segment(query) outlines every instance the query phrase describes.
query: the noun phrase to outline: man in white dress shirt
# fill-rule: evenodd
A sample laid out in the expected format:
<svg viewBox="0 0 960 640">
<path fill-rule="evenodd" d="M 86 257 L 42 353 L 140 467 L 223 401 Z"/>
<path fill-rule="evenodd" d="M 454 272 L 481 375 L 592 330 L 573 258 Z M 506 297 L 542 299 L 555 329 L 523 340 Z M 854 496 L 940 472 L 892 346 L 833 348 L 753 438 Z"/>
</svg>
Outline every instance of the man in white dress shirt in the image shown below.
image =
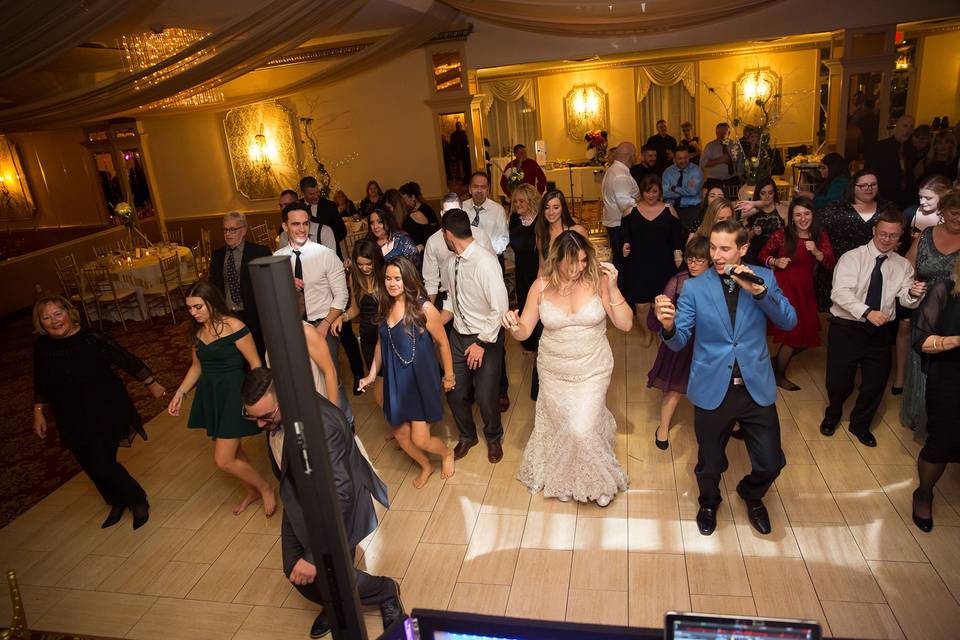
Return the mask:
<svg viewBox="0 0 960 640">
<path fill-rule="evenodd" d="M 471 198 L 462 202 L 461 208 L 468 213 L 471 225 L 485 231 L 498 258 L 502 273 L 504 270 L 504 264 L 503 253 L 509 243 L 509 229 L 507 216 L 503 207 L 489 198 L 489 178 L 485 172 L 477 171 L 471 176 L 469 191 Z M 509 383 L 506 371 L 505 356 L 501 361 L 502 367 L 500 381 L 500 412 L 508 411 L 510 405 L 508 390 Z"/>
<path fill-rule="evenodd" d="M 914 267 L 896 251 L 903 229 L 903 220 L 899 211 L 886 211 L 881 213 L 874 227 L 871 241 L 844 254 L 834 268 L 828 339 L 826 381 L 828 404 L 820 428 L 821 434 L 832 436 L 842 417 L 843 405 L 853 390 L 858 367 L 861 374 L 860 392 L 849 417 L 849 430 L 867 447 L 876 447 L 876 440 L 870 431 L 871 422 L 883 396 L 891 365 L 891 324 L 896 318 L 896 302 L 909 309 L 917 308 L 926 290 L 926 283 L 914 280 Z"/>
<path fill-rule="evenodd" d="M 489 180 L 485 172 L 479 171 L 472 174 L 469 186 L 470 199 L 464 200 L 461 204 L 461 208 L 468 213 L 469 219 L 472 226 L 481 228 L 486 232 L 497 256 L 502 256 L 503 252 L 509 243 L 509 232 L 507 216 L 503 207 L 489 198 Z"/>
<path fill-rule="evenodd" d="M 473 414 L 473 403 L 475 399 L 484 423 L 484 433 L 488 448 L 488 460 L 495 464 L 502 459 L 502 427 L 498 399 L 499 383 L 504 347 L 504 339 L 499 320 L 508 309 L 508 296 L 498 261 L 493 254 L 481 248 L 472 237 L 468 212 L 455 209 L 444 214 L 441 223 L 446 243 L 455 256 L 447 265 L 447 281 L 450 286 L 449 294 L 443 305 L 444 322 L 453 321 L 450 339 L 456 383 L 456 387 L 447 394 L 448 402 L 459 430 L 459 442 L 455 449 L 455 459 L 461 459 L 478 442 L 477 429 Z"/>
<path fill-rule="evenodd" d="M 323 245 L 312 241 L 308 236 L 310 217 L 305 205 L 300 202 L 286 206 L 282 213 L 282 225 L 290 244 L 277 250 L 274 255 L 289 256 L 292 266 L 295 286 L 303 295 L 305 314 L 304 319 L 314 326 L 327 343 L 335 365 L 339 365 L 339 338 L 328 331 L 333 321 L 342 314 L 348 303 L 348 292 L 343 264 L 334 251 Z M 353 417 L 341 384 L 338 404 L 353 425 Z"/>
<path fill-rule="evenodd" d="M 433 303 L 438 309 L 449 288 L 447 281 L 447 264 L 454 255 L 447 245 L 441 228 L 429 237 L 424 247 L 422 271 L 425 288 Z M 483 229 L 478 226 L 471 226 L 471 232 L 475 241 L 482 247 L 494 253 L 489 237 Z M 445 195 L 441 203 L 441 216 L 451 209 L 460 209 L 460 199 L 456 193 L 451 192 Z"/>
<path fill-rule="evenodd" d="M 621 218 L 633 208 L 640 197 L 639 188 L 630 171 L 636 152 L 635 146 L 629 142 L 621 142 L 612 152 L 613 162 L 605 173 L 602 184 L 602 222 L 607 231 L 610 243 L 613 263 L 620 270 L 623 261 L 622 248 L 623 244 L 620 232 Z"/>
</svg>

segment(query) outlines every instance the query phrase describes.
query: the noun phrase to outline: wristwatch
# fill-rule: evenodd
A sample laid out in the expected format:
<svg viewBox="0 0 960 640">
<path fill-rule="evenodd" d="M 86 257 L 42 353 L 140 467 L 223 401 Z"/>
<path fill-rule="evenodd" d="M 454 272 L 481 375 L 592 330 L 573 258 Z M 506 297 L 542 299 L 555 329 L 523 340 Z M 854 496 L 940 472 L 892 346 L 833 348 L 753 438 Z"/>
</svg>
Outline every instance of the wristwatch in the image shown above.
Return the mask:
<svg viewBox="0 0 960 640">
<path fill-rule="evenodd" d="M 478 339 L 477 339 L 475 343 L 473 343 L 479 346 L 483 349 L 485 350 L 490 343 L 485 342 Z"/>
</svg>

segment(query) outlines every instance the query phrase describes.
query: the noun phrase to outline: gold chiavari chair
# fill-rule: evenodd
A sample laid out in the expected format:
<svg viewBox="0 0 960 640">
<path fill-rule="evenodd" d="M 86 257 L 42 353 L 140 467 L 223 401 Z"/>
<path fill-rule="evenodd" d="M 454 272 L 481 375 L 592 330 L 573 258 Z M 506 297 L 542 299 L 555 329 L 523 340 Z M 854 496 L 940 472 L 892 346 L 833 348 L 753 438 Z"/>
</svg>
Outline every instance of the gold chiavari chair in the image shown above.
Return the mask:
<svg viewBox="0 0 960 640">
<path fill-rule="evenodd" d="M 127 331 L 123 312 L 124 308 L 135 308 L 142 321 L 145 319 L 134 289 L 130 287 L 117 287 L 108 269 L 101 266 L 88 266 L 83 271 L 83 276 L 88 284 L 89 290 L 94 296 L 101 330 L 103 329 L 104 307 L 113 307 L 117 314 L 124 331 Z"/>
<path fill-rule="evenodd" d="M 184 245 L 184 241 L 183 228 L 181 227 L 176 229 L 169 228 L 164 232 L 162 234 L 163 241 L 169 243 L 175 243 L 179 245 Z"/>
<path fill-rule="evenodd" d="M 104 246 L 93 246 L 92 249 L 94 255 L 97 260 L 108 257 L 114 249 L 112 247 Z"/>
<path fill-rule="evenodd" d="M 274 241 L 274 237 L 270 232 L 268 224 L 265 221 L 264 223 L 250 227 L 250 233 L 254 242 L 269 247 L 271 251 L 275 250 Z"/>
<path fill-rule="evenodd" d="M 88 324 L 91 324 L 88 304 L 95 304 L 95 296 L 86 290 L 85 282 L 76 261 L 75 257 L 72 253 L 64 257 L 55 259 L 55 266 L 59 280 L 63 289 L 65 297 L 73 303 L 80 306 Z"/>
<path fill-rule="evenodd" d="M 739 194 L 740 189 L 740 185 L 729 184 L 722 187 L 724 193 L 724 197 L 728 200 L 735 203 L 740 199 Z"/>
<path fill-rule="evenodd" d="M 178 253 L 174 253 L 159 256 L 159 263 L 161 274 L 161 282 L 150 287 L 144 289 L 143 293 L 146 301 L 148 312 L 156 305 L 166 309 L 169 313 L 173 324 L 177 324 L 174 309 L 174 301 L 184 294 L 180 277 L 180 263 Z"/>
</svg>

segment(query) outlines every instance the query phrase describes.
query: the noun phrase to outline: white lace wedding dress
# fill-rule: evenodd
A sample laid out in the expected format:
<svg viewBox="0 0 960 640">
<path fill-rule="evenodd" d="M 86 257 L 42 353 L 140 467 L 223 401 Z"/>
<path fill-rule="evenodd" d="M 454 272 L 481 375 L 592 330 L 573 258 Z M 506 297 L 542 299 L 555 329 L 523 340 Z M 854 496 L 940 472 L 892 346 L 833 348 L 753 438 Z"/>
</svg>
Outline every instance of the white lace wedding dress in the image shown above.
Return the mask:
<svg viewBox="0 0 960 640">
<path fill-rule="evenodd" d="M 578 501 L 593 501 L 604 495 L 611 498 L 628 487 L 627 475 L 615 456 L 614 445 L 616 423 L 605 402 L 613 367 L 613 357 L 606 335 L 606 314 L 598 295 L 575 313 L 567 314 L 541 296 L 539 311 L 544 328 L 539 344 L 537 358 L 540 386 L 535 415 L 535 426 L 524 451 L 517 477 L 533 492 L 543 491 L 546 497 L 569 497 Z"/>
</svg>

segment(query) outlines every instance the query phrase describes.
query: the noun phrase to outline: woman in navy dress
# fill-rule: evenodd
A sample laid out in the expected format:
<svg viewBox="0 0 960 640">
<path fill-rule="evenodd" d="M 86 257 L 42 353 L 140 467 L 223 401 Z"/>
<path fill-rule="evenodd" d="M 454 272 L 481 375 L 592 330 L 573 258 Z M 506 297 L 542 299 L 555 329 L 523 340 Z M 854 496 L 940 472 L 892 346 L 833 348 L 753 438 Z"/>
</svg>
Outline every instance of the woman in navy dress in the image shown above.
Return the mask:
<svg viewBox="0 0 960 640">
<path fill-rule="evenodd" d="M 384 282 L 386 295 L 381 296 L 379 342 L 369 373 L 360 383 L 361 390 L 374 382 L 378 371 L 383 368 L 384 414 L 394 431 L 397 443 L 422 469 L 414 484 L 417 489 L 422 488 L 435 469 L 426 453 L 438 454 L 442 459 L 441 477 L 445 479 L 454 476 L 454 452 L 430 432 L 430 424 L 443 418 L 441 394 L 454 388 L 455 380 L 450 346 L 438 311 L 429 301 L 415 265 L 405 257 L 390 259 L 386 265 Z M 444 375 L 441 383 L 435 345 L 439 346 Z"/>
</svg>

